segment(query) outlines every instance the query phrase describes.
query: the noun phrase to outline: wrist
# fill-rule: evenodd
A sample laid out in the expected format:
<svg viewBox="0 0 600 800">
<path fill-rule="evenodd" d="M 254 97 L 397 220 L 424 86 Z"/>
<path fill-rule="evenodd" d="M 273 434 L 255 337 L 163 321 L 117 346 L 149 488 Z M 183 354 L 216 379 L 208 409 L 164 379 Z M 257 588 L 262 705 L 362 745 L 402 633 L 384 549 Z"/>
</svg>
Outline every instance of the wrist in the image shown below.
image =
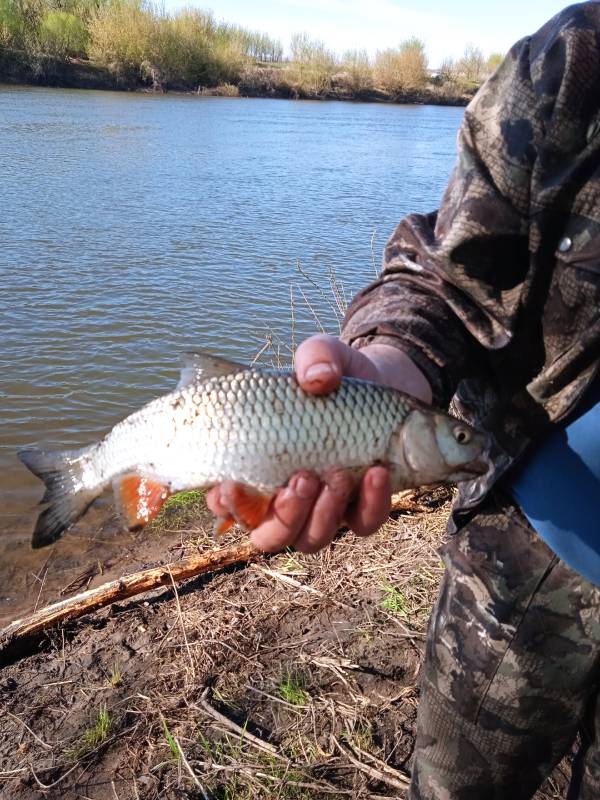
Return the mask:
<svg viewBox="0 0 600 800">
<path fill-rule="evenodd" d="M 378 382 L 407 393 L 419 399 L 428 404 L 432 403 L 432 390 L 429 382 L 423 372 L 407 354 L 399 348 L 386 344 L 378 344 L 374 343 L 366 345 L 360 349 L 361 354 L 367 357 L 375 368 L 378 378 Z"/>
</svg>

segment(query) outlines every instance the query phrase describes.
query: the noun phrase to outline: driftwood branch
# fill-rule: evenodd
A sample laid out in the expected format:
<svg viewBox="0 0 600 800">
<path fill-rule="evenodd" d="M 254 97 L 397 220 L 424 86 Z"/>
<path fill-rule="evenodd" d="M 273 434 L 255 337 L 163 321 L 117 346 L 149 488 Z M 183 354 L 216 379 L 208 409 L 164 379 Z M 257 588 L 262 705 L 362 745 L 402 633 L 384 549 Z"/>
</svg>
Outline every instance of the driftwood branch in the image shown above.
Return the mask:
<svg viewBox="0 0 600 800">
<path fill-rule="evenodd" d="M 19 651 L 38 638 L 45 631 L 117 602 L 162 586 L 173 586 L 175 581 L 180 581 L 225 568 L 234 564 L 250 561 L 261 553 L 249 541 L 242 544 L 215 550 L 202 554 L 196 554 L 176 563 L 138 571 L 45 607 L 21 619 L 16 620 L 0 632 L 0 667 L 12 661 Z"/>
</svg>

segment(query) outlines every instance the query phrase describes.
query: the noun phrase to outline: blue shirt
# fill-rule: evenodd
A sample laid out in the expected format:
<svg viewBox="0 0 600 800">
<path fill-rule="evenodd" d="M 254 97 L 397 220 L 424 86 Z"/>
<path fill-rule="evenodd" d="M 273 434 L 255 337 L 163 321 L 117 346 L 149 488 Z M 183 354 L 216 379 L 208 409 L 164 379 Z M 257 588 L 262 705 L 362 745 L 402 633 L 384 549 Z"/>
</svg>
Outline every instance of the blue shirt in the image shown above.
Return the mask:
<svg viewBox="0 0 600 800">
<path fill-rule="evenodd" d="M 600 380 L 596 380 L 576 410 L 576 416 L 569 419 L 563 427 L 553 432 L 537 446 L 511 476 L 510 490 L 532 526 L 546 543 L 573 569 L 595 584 L 600 585 Z"/>
</svg>

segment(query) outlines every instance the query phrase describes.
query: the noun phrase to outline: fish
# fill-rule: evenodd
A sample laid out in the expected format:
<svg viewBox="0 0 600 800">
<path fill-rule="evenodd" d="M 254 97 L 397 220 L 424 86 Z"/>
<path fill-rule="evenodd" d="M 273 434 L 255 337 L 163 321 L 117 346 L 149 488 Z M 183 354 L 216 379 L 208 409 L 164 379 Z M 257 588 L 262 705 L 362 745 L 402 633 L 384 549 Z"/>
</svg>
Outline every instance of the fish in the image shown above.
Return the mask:
<svg viewBox="0 0 600 800">
<path fill-rule="evenodd" d="M 32 448 L 17 453 L 22 463 L 45 483 L 46 491 L 40 503 L 47 505 L 38 517 L 32 537 L 33 549 L 52 544 L 85 513 L 91 504 L 112 484 L 116 506 L 130 531 L 142 528 L 156 516 L 168 497 L 184 490 L 208 488 L 225 480 L 236 482 L 235 507 L 230 515 L 216 520 L 216 531 L 221 534 L 236 522 L 249 531 L 258 526 L 268 513 L 274 495 L 299 470 L 311 470 L 326 482 L 335 472 L 345 472 L 357 487 L 366 469 L 379 463 L 389 468 L 393 491 L 441 482 L 459 482 L 487 472 L 487 435 L 399 390 L 344 376 L 338 389 L 327 396 L 313 396 L 302 390 L 292 370 L 275 370 L 249 366 L 201 352 L 185 354 L 180 379 L 175 390 L 152 401 L 122 420 L 101 440 L 80 449 L 58 452 Z"/>
</svg>

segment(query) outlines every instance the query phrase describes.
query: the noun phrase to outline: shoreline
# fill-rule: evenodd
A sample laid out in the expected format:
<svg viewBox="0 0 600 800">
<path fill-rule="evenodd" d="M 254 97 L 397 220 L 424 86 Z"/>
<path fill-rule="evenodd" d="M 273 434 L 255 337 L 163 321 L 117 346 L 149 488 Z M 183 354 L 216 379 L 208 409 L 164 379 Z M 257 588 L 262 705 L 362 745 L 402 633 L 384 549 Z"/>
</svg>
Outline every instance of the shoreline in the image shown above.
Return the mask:
<svg viewBox="0 0 600 800">
<path fill-rule="evenodd" d="M 160 83 L 154 78 L 143 79 L 141 75 L 117 73 L 98 63 L 81 59 L 64 60 L 50 55 L 31 56 L 23 52 L 5 50 L 0 52 L 0 84 L 54 88 L 129 92 L 147 94 L 169 94 L 204 97 L 222 97 L 354 102 L 359 103 L 377 103 L 395 105 L 434 105 L 456 107 L 466 107 L 476 92 L 465 92 L 457 94 L 445 94 L 432 85 L 423 89 L 391 95 L 376 89 L 355 93 L 343 89 L 312 93 L 306 92 L 299 88 L 279 87 L 273 84 L 271 70 L 258 68 L 259 80 L 245 83 L 195 87 Z"/>
</svg>

